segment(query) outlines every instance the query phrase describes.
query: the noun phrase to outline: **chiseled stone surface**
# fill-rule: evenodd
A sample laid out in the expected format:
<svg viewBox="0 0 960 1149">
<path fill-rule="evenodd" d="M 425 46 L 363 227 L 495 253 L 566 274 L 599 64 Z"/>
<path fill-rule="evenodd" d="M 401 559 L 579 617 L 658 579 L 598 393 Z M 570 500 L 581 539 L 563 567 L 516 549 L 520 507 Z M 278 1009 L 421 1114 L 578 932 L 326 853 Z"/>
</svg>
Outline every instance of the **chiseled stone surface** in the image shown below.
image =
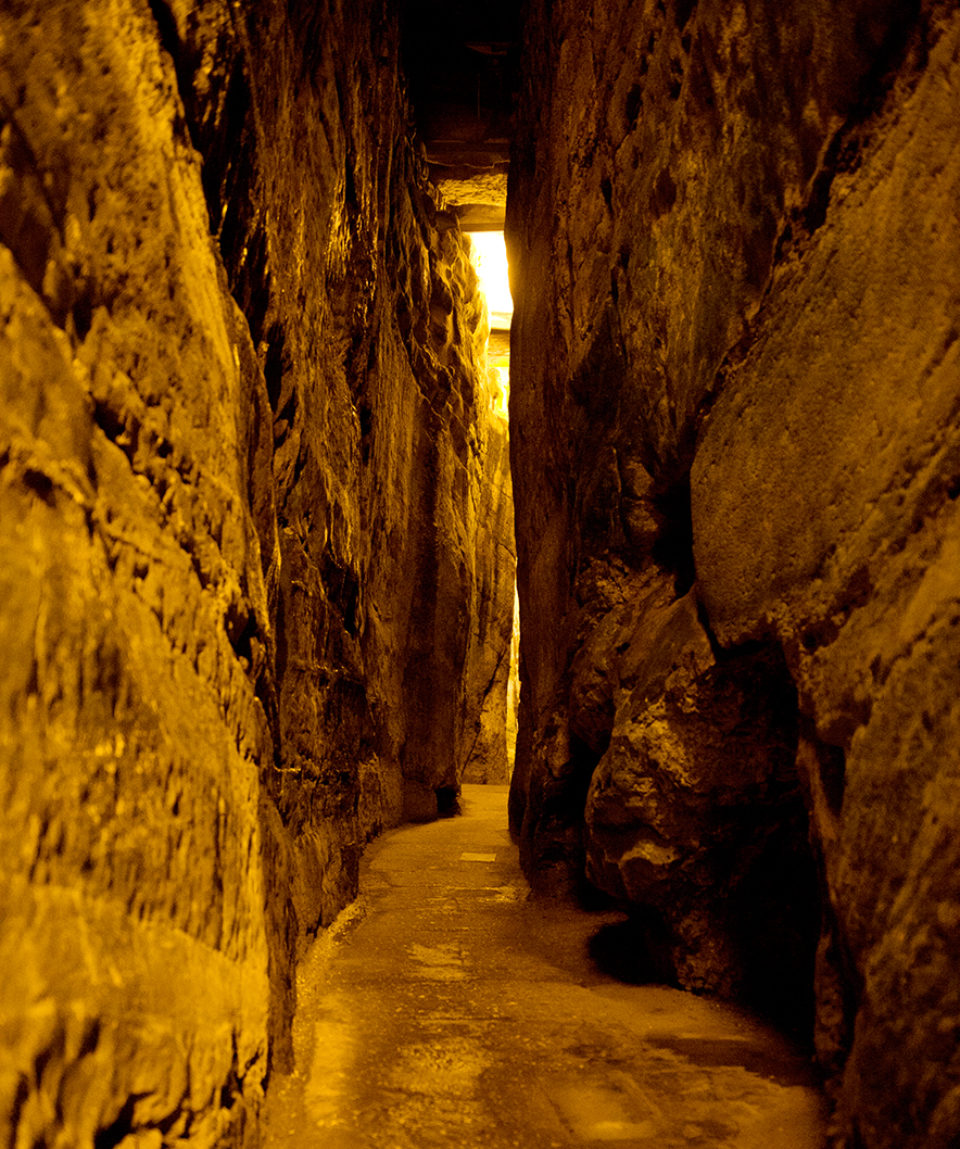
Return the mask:
<svg viewBox="0 0 960 1149">
<path fill-rule="evenodd" d="M 948 3 L 615 2 L 591 12 L 562 0 L 532 4 L 507 233 L 519 289 L 511 358 L 523 692 L 511 815 L 527 873 L 546 889 L 574 887 L 585 875 L 634 905 L 652 962 L 687 984 L 742 993 L 754 962 L 779 979 L 778 951 L 723 916 L 741 896 L 759 921 L 775 907 L 796 930 L 783 947 L 816 995 L 815 1043 L 835 1102 L 834 1143 L 871 1149 L 953 1145 L 960 1134 L 957 982 L 949 971 L 960 913 L 957 807 L 958 444 L 960 271 L 958 74 L 960 19 Z M 718 910 L 701 929 L 688 911 L 695 887 Z M 664 665 L 645 671 L 637 653 L 653 649 Z M 711 857 L 714 831 L 728 870 Z M 766 882 L 744 881 L 753 863 Z M 731 728 L 747 752 L 732 754 Z"/>
<path fill-rule="evenodd" d="M 825 1020 L 820 1037 L 829 1056 L 851 1041 L 840 1109 L 867 1145 L 948 1146 L 960 1135 L 960 1051 L 956 1039 L 960 987 L 947 969 L 960 943 L 960 883 L 957 848 L 958 644 L 960 637 L 960 518 L 956 501 L 960 471 L 960 236 L 955 207 L 960 190 L 960 156 L 955 94 L 960 81 L 960 21 L 955 16 L 932 47 L 925 71 L 889 108 L 881 138 L 863 150 L 857 172 L 836 176 L 825 221 L 800 259 L 788 263 L 774 281 L 756 343 L 730 379 L 707 425 L 693 473 L 694 538 L 702 596 L 723 642 L 761 631 L 777 633 L 791 662 L 812 744 L 800 760 L 813 801 L 813 825 L 823 854 L 832 935 L 821 949 L 821 963 L 839 961 L 855 977 L 857 1018 Z M 820 969 L 828 984 L 837 973 Z"/>
<path fill-rule="evenodd" d="M 495 392 L 488 429 L 488 444 L 476 511 L 477 563 L 488 573 L 480 589 L 484 598 L 472 614 L 468 653 L 469 674 L 465 679 L 464 703 L 468 708 L 483 700 L 479 715 L 465 725 L 461 780 L 470 783 L 504 783 L 509 782 L 511 742 L 509 724 L 511 705 L 515 712 L 515 700 L 511 700 L 511 674 L 515 674 L 513 655 L 514 607 L 510 597 L 515 595 L 515 550 L 507 416 L 500 395 Z"/>
<path fill-rule="evenodd" d="M 806 823 L 794 771 L 793 687 L 785 668 L 766 648 L 729 657 L 715 656 L 698 617 L 693 592 L 658 610 L 647 602 L 620 662 L 610 743 L 592 776 L 585 813 L 588 878 L 623 901 L 644 907 L 649 946 L 646 959 L 654 970 L 671 973 L 682 985 L 752 1002 L 780 1020 L 791 1019 L 810 1004 L 810 966 L 794 957 L 805 952 L 817 923 L 812 863 L 793 848 Z"/>
<path fill-rule="evenodd" d="M 483 368 L 484 319 L 467 253 L 455 229 L 442 228 L 409 136 L 390 8 L 372 0 L 289 8 L 285 3 L 17 2 L 0 12 L 0 786 L 0 1138 L 12 1145 L 255 1145 L 264 1077 L 289 1062 L 294 965 L 308 935 L 325 926 L 355 893 L 359 855 L 368 837 L 410 813 L 427 818 L 453 793 L 478 733 L 501 634 L 508 646 L 513 606 L 508 539 L 496 535 L 510 519 L 503 430 Z"/>
</svg>

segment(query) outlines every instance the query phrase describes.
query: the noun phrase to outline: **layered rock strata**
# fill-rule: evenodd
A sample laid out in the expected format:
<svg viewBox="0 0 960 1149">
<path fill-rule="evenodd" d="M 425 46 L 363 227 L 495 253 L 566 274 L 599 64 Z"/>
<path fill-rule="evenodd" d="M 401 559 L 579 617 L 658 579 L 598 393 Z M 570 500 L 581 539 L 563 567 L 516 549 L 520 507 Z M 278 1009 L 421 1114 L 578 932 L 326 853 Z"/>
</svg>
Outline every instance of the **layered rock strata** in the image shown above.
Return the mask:
<svg viewBox="0 0 960 1149">
<path fill-rule="evenodd" d="M 960 584 L 957 539 L 960 270 L 960 117 L 960 17 L 951 3 L 770 4 L 627 0 L 590 8 L 564 1 L 531 4 L 507 234 L 518 292 L 511 359 L 523 693 L 511 812 L 528 875 L 548 891 L 574 887 L 586 877 L 630 906 L 642 925 L 647 975 L 737 996 L 796 1026 L 814 994 L 816 1047 L 835 1103 L 834 1143 L 867 1147 L 948 1147 L 960 1136 L 957 981 L 950 972 L 960 914 L 956 765 Z"/>
<path fill-rule="evenodd" d="M 0 17 L 0 579 L 2 827 L 0 841 L 0 1138 L 15 1145 L 256 1145 L 259 1100 L 269 1068 L 286 1066 L 294 964 L 306 937 L 326 924 L 355 892 L 358 855 L 370 835 L 405 816 L 429 817 L 451 802 L 490 701 L 483 691 L 509 642 L 513 600 L 505 439 L 483 371 L 484 317 L 466 247 L 424 179 L 402 94 L 392 9 L 374 0 L 303 5 L 90 2 L 5 4 Z"/>
</svg>

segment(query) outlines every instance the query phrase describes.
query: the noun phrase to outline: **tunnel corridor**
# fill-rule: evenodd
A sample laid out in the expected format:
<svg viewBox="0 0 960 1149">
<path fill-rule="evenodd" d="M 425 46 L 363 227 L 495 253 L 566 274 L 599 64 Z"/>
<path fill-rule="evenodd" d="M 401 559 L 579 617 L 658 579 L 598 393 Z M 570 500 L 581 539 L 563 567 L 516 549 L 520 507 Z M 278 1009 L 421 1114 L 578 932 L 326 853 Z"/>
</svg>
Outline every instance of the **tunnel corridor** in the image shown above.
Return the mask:
<svg viewBox="0 0 960 1149">
<path fill-rule="evenodd" d="M 960 6 L 952 0 L 101 0 L 8 0 L 0 6 L 0 1144 L 15 1149 L 398 1149 L 601 1145 L 734 1149 L 956 1149 L 960 1139 L 960 520 Z M 483 297 L 477 255 L 503 233 L 513 302 Z"/>
</svg>

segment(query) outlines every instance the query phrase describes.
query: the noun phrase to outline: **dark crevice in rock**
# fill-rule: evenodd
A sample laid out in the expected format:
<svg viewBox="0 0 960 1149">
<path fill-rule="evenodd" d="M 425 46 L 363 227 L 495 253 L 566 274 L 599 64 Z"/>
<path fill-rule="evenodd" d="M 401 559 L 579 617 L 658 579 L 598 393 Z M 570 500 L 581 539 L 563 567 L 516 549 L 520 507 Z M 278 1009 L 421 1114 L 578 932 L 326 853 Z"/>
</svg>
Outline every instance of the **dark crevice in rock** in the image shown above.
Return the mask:
<svg viewBox="0 0 960 1149">
<path fill-rule="evenodd" d="M 459 813 L 459 789 L 455 786 L 442 786 L 435 791 L 437 806 L 437 812 L 440 817 L 451 817 Z"/>
<path fill-rule="evenodd" d="M 16 1076 L 16 1085 L 10 1098 L 9 1107 L 9 1118 L 11 1129 L 16 1131 L 20 1126 L 23 1111 L 31 1095 L 31 1085 L 25 1073 L 21 1072 Z"/>
<path fill-rule="evenodd" d="M 618 397 L 626 366 L 620 325 L 616 309 L 609 305 L 598 318 L 590 344 L 568 386 L 571 394 L 589 416 L 611 427 L 615 426 L 619 407 Z"/>
<path fill-rule="evenodd" d="M 643 907 L 630 907 L 625 921 L 602 926 L 589 940 L 589 955 L 599 970 L 624 983 L 636 985 L 660 985 L 677 987 L 678 983 L 671 958 L 670 933 L 662 914 L 656 910 Z"/>
<path fill-rule="evenodd" d="M 149 1093 L 135 1093 L 128 1096 L 116 1118 L 112 1121 L 110 1125 L 98 1130 L 94 1137 L 94 1149 L 114 1149 L 141 1127 L 134 1124 L 134 1116 L 137 1103 L 148 1097 Z"/>
<path fill-rule="evenodd" d="M 223 54 L 202 99 L 195 86 L 196 71 L 201 58 L 198 50 L 180 40 L 174 17 L 164 0 L 151 0 L 151 8 L 161 33 L 162 43 L 172 57 L 190 140 L 201 157 L 201 178 L 207 203 L 211 234 L 216 237 L 234 298 L 245 317 L 255 346 L 260 344 L 270 299 L 270 277 L 265 230 L 255 211 L 252 190 L 257 186 L 259 167 L 246 42 L 227 48 L 225 44 L 217 44 Z M 235 18 L 242 22 L 245 18 L 241 12 Z"/>
<path fill-rule="evenodd" d="M 800 799 L 783 804 L 773 835 L 741 882 L 730 912 L 738 920 L 744 981 L 742 1000 L 804 1045 L 812 1047 L 815 1014 L 814 969 L 820 909 L 815 866 L 808 847 L 808 821 Z"/>
<path fill-rule="evenodd" d="M 284 376 L 292 365 L 289 351 L 286 346 L 286 333 L 281 323 L 275 321 L 267 331 L 264 337 L 266 348 L 263 364 L 263 371 L 270 406 L 275 416 L 283 391 Z M 289 421 L 293 414 L 289 410 L 284 416 Z"/>
<path fill-rule="evenodd" d="M 168 53 L 174 66 L 178 91 L 184 111 L 177 110 L 175 125 L 199 152 L 196 133 L 191 113 L 194 109 L 193 76 L 199 60 L 190 53 L 180 38 L 174 14 L 167 0 L 147 0 L 158 30 L 160 46 Z"/>
<path fill-rule="evenodd" d="M 690 480 L 688 474 L 662 492 L 654 495 L 653 502 L 662 517 L 663 524 L 651 552 L 651 558 L 662 568 L 672 573 L 675 579 L 675 594 L 680 599 L 694 584 L 696 575 L 693 551 L 693 531 L 690 498 Z"/>
<path fill-rule="evenodd" d="M 698 0 L 676 0 L 674 12 L 676 26 L 679 31 L 684 31 L 696 9 Z"/>
<path fill-rule="evenodd" d="M 862 979 L 842 938 L 842 933 L 828 899 L 821 857 L 822 915 L 814 981 L 817 1009 L 814 1031 L 814 1043 L 818 1063 L 834 1101 L 853 1045 L 856 1017 L 862 998 Z"/>
<path fill-rule="evenodd" d="M 324 585 L 328 599 L 340 613 L 346 633 L 352 637 L 357 635 L 361 624 L 360 601 L 361 591 L 360 576 L 346 563 L 338 559 L 329 548 L 324 553 L 320 566 L 320 576 Z"/>
<path fill-rule="evenodd" d="M 823 744 L 820 756 L 819 779 L 829 810 L 835 816 L 841 814 L 846 778 L 845 752 L 839 747 Z"/>
<path fill-rule="evenodd" d="M 34 467 L 26 467 L 23 471 L 21 477 L 25 486 L 42 501 L 51 508 L 54 504 L 56 485 L 50 476 Z"/>
<path fill-rule="evenodd" d="M 925 62 L 927 29 L 921 0 L 891 0 L 876 12 L 863 13 L 857 18 L 855 33 L 862 56 L 870 61 L 843 126 L 831 139 L 822 164 L 812 183 L 807 201 L 800 214 L 799 221 L 806 235 L 813 235 L 825 222 L 833 181 L 838 174 L 856 171 L 862 150 L 870 135 L 869 121 L 880 112 L 894 83 L 904 77 L 904 63 L 912 59 L 914 73 L 919 74 Z M 789 223 L 787 230 L 778 243 L 789 242 Z"/>
<path fill-rule="evenodd" d="M 13 253 L 26 278 L 37 294 L 43 297 L 43 276 L 53 241 L 61 245 L 64 241 L 63 229 L 67 211 L 67 172 L 59 166 L 52 169 L 41 163 L 19 123 L 15 110 L 0 94 L 0 121 L 4 129 L 2 160 L 12 175 L 13 187 L 6 187 L 0 197 L 0 236 Z"/>
<path fill-rule="evenodd" d="M 634 84 L 627 94 L 625 105 L 625 113 L 628 131 L 633 131 L 636 127 L 640 115 L 643 108 L 643 87 L 638 84 Z"/>
</svg>

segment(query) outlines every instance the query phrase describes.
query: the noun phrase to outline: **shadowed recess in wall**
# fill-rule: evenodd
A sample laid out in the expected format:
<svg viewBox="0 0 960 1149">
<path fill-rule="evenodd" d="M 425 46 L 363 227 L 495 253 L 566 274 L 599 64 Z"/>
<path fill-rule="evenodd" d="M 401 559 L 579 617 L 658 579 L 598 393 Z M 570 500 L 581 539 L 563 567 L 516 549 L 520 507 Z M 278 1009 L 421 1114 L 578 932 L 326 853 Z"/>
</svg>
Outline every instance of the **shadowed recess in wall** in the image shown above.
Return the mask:
<svg viewBox="0 0 960 1149">
<path fill-rule="evenodd" d="M 627 984 L 676 986 L 678 983 L 671 963 L 667 927 L 661 916 L 654 910 L 644 911 L 642 907 L 637 907 L 622 921 L 601 926 L 589 940 L 588 951 L 591 959 L 601 971 Z"/>
</svg>

